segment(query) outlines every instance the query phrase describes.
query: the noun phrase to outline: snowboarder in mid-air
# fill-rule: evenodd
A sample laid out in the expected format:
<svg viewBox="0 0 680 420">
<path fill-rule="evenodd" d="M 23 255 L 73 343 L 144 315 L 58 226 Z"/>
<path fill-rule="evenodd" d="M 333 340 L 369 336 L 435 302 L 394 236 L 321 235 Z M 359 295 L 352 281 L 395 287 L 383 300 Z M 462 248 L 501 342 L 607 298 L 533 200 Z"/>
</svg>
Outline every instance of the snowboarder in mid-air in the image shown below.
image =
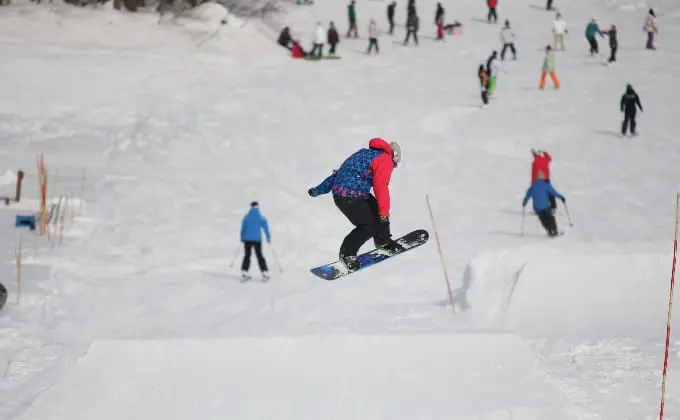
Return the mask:
<svg viewBox="0 0 680 420">
<path fill-rule="evenodd" d="M 377 248 L 392 252 L 402 251 L 403 247 L 391 238 L 389 217 L 390 209 L 390 195 L 389 188 L 392 172 L 401 160 L 401 150 L 396 142 L 388 143 L 380 138 L 374 138 L 369 141 L 369 148 L 362 148 L 345 160 L 339 169 L 317 186 L 308 190 L 308 194 L 314 197 L 332 192 L 335 204 L 355 227 L 345 238 L 340 248 L 339 256 L 340 260 L 350 272 L 358 270 L 360 266 L 356 256 L 361 246 L 372 237 Z M 375 195 L 371 194 L 371 188 Z"/>
<path fill-rule="evenodd" d="M 529 188 L 522 203 L 525 208 L 530 197 L 533 202 L 533 207 L 542 225 L 546 230 L 551 238 L 559 235 L 557 225 L 551 206 L 550 197 L 558 197 L 563 203 L 567 200 L 553 188 L 550 183 L 546 182 L 544 173 L 539 170 L 537 174 L 537 179 Z"/>
<path fill-rule="evenodd" d="M 244 258 L 242 264 L 242 276 L 244 280 L 249 280 L 250 276 L 248 273 L 250 265 L 251 251 L 254 248 L 260 270 L 263 276 L 263 280 L 268 280 L 269 276 L 266 261 L 263 256 L 261 243 L 262 241 L 262 231 L 263 229 L 268 243 L 272 241 L 267 221 L 261 214 L 259 210 L 259 206 L 258 202 L 252 202 L 250 210 L 243 219 L 241 230 L 241 240 L 244 244 L 245 250 Z"/>
<path fill-rule="evenodd" d="M 642 113 L 643 109 L 638 95 L 634 90 L 631 84 L 626 85 L 626 92 L 622 95 L 620 105 L 621 110 L 624 114 L 624 120 L 622 124 L 621 135 L 625 136 L 630 124 L 630 131 L 632 135 L 637 135 L 636 126 L 636 119 L 637 109 L 638 107 Z"/>
</svg>

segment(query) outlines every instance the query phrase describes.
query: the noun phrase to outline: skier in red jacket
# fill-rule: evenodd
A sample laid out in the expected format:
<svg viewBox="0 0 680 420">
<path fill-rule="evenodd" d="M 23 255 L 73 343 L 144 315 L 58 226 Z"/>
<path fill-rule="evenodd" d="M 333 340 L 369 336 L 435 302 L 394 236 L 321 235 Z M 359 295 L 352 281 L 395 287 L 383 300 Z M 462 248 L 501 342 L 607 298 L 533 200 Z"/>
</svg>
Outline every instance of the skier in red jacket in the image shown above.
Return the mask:
<svg viewBox="0 0 680 420">
<path fill-rule="evenodd" d="M 531 186 L 535 183 L 538 177 L 538 173 L 541 172 L 544 176 L 544 181 L 550 185 L 550 168 L 549 166 L 552 160 L 552 159 L 549 153 L 543 150 L 538 150 L 531 149 L 532 154 L 534 159 L 533 159 L 531 171 Z M 555 197 L 551 196 L 550 199 L 550 206 L 554 214 L 557 205 Z"/>
<path fill-rule="evenodd" d="M 349 271 L 355 271 L 360 267 L 356 257 L 361 246 L 372 237 L 376 247 L 393 253 L 404 248 L 391 238 L 389 217 L 390 213 L 390 198 L 389 185 L 393 170 L 401 160 L 401 150 L 396 142 L 388 143 L 380 138 L 374 138 L 369 141 L 369 147 L 361 149 L 346 159 L 339 169 L 317 186 L 308 190 L 308 194 L 314 197 L 332 192 L 335 205 L 349 220 L 356 227 L 345 238 L 340 248 L 339 258 Z"/>
<path fill-rule="evenodd" d="M 487 0 L 487 3 L 489 10 L 487 19 L 490 24 L 492 17 L 494 21 L 494 23 L 497 23 L 498 18 L 497 17 L 496 10 L 497 4 L 497 0 Z"/>
</svg>

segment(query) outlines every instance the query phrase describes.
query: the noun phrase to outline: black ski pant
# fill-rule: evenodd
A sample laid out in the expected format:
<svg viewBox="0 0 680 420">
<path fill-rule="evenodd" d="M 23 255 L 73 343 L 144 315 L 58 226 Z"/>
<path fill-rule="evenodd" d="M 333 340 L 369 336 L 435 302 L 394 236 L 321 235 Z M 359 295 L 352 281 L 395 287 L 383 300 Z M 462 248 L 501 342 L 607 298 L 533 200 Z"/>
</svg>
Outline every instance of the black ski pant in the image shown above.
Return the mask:
<svg viewBox="0 0 680 420">
<path fill-rule="evenodd" d="M 548 209 L 538 210 L 535 211 L 542 225 L 551 236 L 557 235 L 557 226 L 555 218 L 551 209 L 547 208 Z"/>
<path fill-rule="evenodd" d="M 261 242 L 249 241 L 244 241 L 245 252 L 244 257 L 242 264 L 242 271 L 248 271 L 250 267 L 251 257 L 251 252 L 254 247 L 255 251 L 260 271 L 264 272 L 268 271 L 267 265 L 262 253 L 262 249 Z"/>
<path fill-rule="evenodd" d="M 379 51 L 378 41 L 376 38 L 372 38 L 370 39 L 369 40 L 369 45 L 367 50 L 367 54 L 370 54 L 374 46 L 377 54 Z"/>
<path fill-rule="evenodd" d="M 416 31 L 408 29 L 406 37 L 403 45 L 407 45 L 411 37 L 412 35 L 413 37 L 417 46 L 418 44 L 418 39 Z"/>
<path fill-rule="evenodd" d="M 323 45 L 325 44 L 314 44 L 313 48 L 310 54 L 313 57 L 322 57 L 323 51 Z M 317 53 L 318 50 L 318 55 Z"/>
<path fill-rule="evenodd" d="M 599 54 L 599 48 L 598 43 L 595 37 L 594 36 L 592 37 L 587 37 L 587 39 L 590 45 L 590 54 L 592 55 Z"/>
<path fill-rule="evenodd" d="M 490 23 L 493 17 L 494 22 L 497 22 L 497 18 L 496 9 L 494 8 L 489 8 L 487 19 Z"/>
<path fill-rule="evenodd" d="M 505 54 L 508 48 L 510 49 L 513 55 L 513 58 L 516 58 L 516 50 L 514 44 L 515 43 L 506 43 L 508 44 L 504 44 L 501 53 L 501 60 L 504 60 L 505 58 Z"/>
<path fill-rule="evenodd" d="M 625 112 L 624 120 L 622 124 L 621 135 L 625 135 L 628 129 L 628 128 L 630 124 L 630 130 L 631 134 L 636 134 L 636 111 L 634 110 L 629 112 Z"/>
<path fill-rule="evenodd" d="M 618 47 L 616 46 L 610 46 L 611 51 L 609 60 L 607 60 L 611 63 L 616 61 L 616 55 Z"/>
<path fill-rule="evenodd" d="M 388 18 L 389 24 L 389 32 L 387 32 L 391 35 L 393 34 L 394 26 L 394 19 L 395 18 L 392 17 Z"/>
<path fill-rule="evenodd" d="M 484 88 L 481 93 L 481 97 L 484 104 L 488 104 L 488 90 L 485 88 Z"/>
<path fill-rule="evenodd" d="M 336 45 L 338 44 L 330 44 L 329 53 L 329 54 L 334 55 L 336 52 Z"/>
<path fill-rule="evenodd" d="M 377 247 L 376 235 L 380 227 L 380 223 L 377 200 L 372 194 L 366 199 L 341 197 L 335 196 L 334 201 L 336 206 L 348 219 L 355 227 L 345 238 L 340 249 L 340 254 L 347 256 L 356 256 L 359 250 L 364 243 L 373 237 Z"/>
</svg>

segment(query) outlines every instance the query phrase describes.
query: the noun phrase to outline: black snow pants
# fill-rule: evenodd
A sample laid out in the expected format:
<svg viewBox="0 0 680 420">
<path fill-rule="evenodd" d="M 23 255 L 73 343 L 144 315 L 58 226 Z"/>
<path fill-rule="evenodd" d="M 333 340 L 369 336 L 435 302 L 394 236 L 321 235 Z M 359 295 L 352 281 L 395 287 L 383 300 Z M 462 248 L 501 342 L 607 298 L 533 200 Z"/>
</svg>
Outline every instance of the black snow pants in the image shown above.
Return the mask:
<svg viewBox="0 0 680 420">
<path fill-rule="evenodd" d="M 610 45 L 610 48 L 611 52 L 610 57 L 608 61 L 609 63 L 616 62 L 616 55 L 618 48 L 618 46 L 616 45 Z"/>
<path fill-rule="evenodd" d="M 380 227 L 380 223 L 377 200 L 371 194 L 368 199 L 339 197 L 334 197 L 334 201 L 336 206 L 348 219 L 355 227 L 345 238 L 340 249 L 340 254 L 347 256 L 356 256 L 359 250 L 364 243 L 373 237 L 376 247 L 379 243 L 376 236 Z"/>
<path fill-rule="evenodd" d="M 483 88 L 481 92 L 481 97 L 484 104 L 487 105 L 489 101 L 488 98 L 488 92 L 487 88 Z"/>
<path fill-rule="evenodd" d="M 496 9 L 494 8 L 489 8 L 489 10 L 487 18 L 488 22 L 492 22 L 491 21 L 493 17 L 494 22 L 497 22 L 498 17 L 497 19 Z"/>
<path fill-rule="evenodd" d="M 255 251 L 259 267 L 261 272 L 265 272 L 268 271 L 267 265 L 262 253 L 262 249 L 261 242 L 249 241 L 245 241 L 244 244 L 245 249 L 245 253 L 242 265 L 242 271 L 248 271 L 250 267 L 251 252 L 254 247 Z"/>
<path fill-rule="evenodd" d="M 412 35 L 413 37 L 416 45 L 418 45 L 418 41 L 417 32 L 413 30 L 408 29 L 407 32 L 406 39 L 405 37 L 404 45 L 407 45 L 411 37 Z"/>
<path fill-rule="evenodd" d="M 394 30 L 394 18 L 392 17 L 390 18 L 388 18 L 389 24 L 389 34 L 392 35 Z"/>
<path fill-rule="evenodd" d="M 369 45 L 367 50 L 367 54 L 370 54 L 374 46 L 377 54 L 378 52 L 379 54 L 379 47 L 377 38 L 370 38 L 369 41 Z"/>
<path fill-rule="evenodd" d="M 621 135 L 625 135 L 630 124 L 630 130 L 631 134 L 636 135 L 636 110 L 632 111 L 626 111 L 625 113 L 624 120 L 622 124 Z"/>
<path fill-rule="evenodd" d="M 547 208 L 542 210 L 536 211 L 536 213 L 542 225 L 546 230 L 551 237 L 557 235 L 557 228 L 556 221 L 551 209 Z"/>
<path fill-rule="evenodd" d="M 594 36 L 592 37 L 587 37 L 587 39 L 590 45 L 590 52 L 591 56 L 594 55 L 599 54 L 599 48 L 598 43 L 595 37 Z"/>
<path fill-rule="evenodd" d="M 508 44 L 504 44 L 501 53 L 501 60 L 505 60 L 505 55 L 508 48 L 510 49 L 513 55 L 513 58 L 516 58 L 516 50 L 514 44 L 515 43 L 506 43 Z"/>
</svg>

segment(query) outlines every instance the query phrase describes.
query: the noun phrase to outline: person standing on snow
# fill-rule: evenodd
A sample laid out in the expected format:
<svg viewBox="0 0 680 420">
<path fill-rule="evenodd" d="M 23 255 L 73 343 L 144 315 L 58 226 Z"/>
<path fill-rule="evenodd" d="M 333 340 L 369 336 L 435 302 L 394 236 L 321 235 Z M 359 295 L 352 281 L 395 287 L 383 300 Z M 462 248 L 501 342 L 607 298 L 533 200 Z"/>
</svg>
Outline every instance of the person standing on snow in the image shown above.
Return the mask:
<svg viewBox="0 0 680 420">
<path fill-rule="evenodd" d="M 538 171 L 537 175 L 537 179 L 529 188 L 522 203 L 525 208 L 530 197 L 533 202 L 533 207 L 542 225 L 546 230 L 550 237 L 558 236 L 557 224 L 551 207 L 551 197 L 553 201 L 557 196 L 563 203 L 567 200 L 551 186 L 551 184 L 545 181 L 545 177 L 542 171 Z"/>
<path fill-rule="evenodd" d="M 390 28 L 388 33 L 393 36 L 394 24 L 394 18 L 396 6 L 397 5 L 396 1 L 393 1 L 388 5 L 387 10 L 387 17 L 389 24 Z"/>
<path fill-rule="evenodd" d="M 323 47 L 325 40 L 326 36 L 326 32 L 322 26 L 321 22 L 317 22 L 317 25 L 315 30 L 313 48 L 312 52 L 309 54 L 314 58 L 322 58 Z"/>
<path fill-rule="evenodd" d="M 487 0 L 488 10 L 489 8 L 487 19 L 490 24 L 493 17 L 494 23 L 497 23 L 498 18 L 496 11 L 497 4 L 497 0 Z"/>
<path fill-rule="evenodd" d="M 550 155 L 547 151 L 530 149 L 533 156 L 533 158 L 531 169 L 531 186 L 535 183 L 538 178 L 539 171 L 544 175 L 544 181 L 550 185 L 550 164 L 552 159 Z M 550 198 L 550 208 L 555 212 L 557 205 L 554 197 Z"/>
<path fill-rule="evenodd" d="M 647 34 L 647 42 L 646 49 L 655 50 L 654 41 L 654 37 L 657 32 L 658 34 L 658 29 L 656 23 L 656 19 L 654 10 L 650 8 L 643 29 Z"/>
<path fill-rule="evenodd" d="M 494 94 L 497 86 L 497 76 L 501 69 L 500 62 L 498 59 L 498 54 L 495 49 L 487 61 L 487 72 L 489 77 L 488 90 L 488 95 L 491 96 Z"/>
<path fill-rule="evenodd" d="M 483 64 L 480 64 L 478 71 L 478 76 L 480 80 L 481 90 L 481 97 L 484 105 L 488 105 L 488 75 Z"/>
<path fill-rule="evenodd" d="M 442 4 L 438 1 L 437 6 L 434 22 L 437 28 L 437 35 L 436 40 L 444 40 L 444 28 L 445 12 Z"/>
<path fill-rule="evenodd" d="M 596 19 L 592 18 L 591 22 L 587 26 L 585 34 L 586 38 L 589 43 L 590 47 L 590 51 L 591 57 L 599 53 L 599 48 L 596 36 L 598 34 L 603 37 L 604 35 L 600 29 Z"/>
<path fill-rule="evenodd" d="M 565 49 L 564 38 L 566 34 L 568 34 L 567 24 L 560 13 L 557 13 L 556 18 L 553 22 L 553 49 L 556 51 L 564 51 Z"/>
<path fill-rule="evenodd" d="M 621 112 L 624 112 L 624 120 L 622 124 L 621 135 L 625 136 L 630 123 L 630 131 L 632 135 L 637 135 L 636 126 L 636 119 L 637 109 L 638 107 L 642 113 L 643 109 L 638 94 L 633 89 L 632 85 L 628 84 L 626 87 L 626 91 L 622 96 L 620 103 Z"/>
<path fill-rule="evenodd" d="M 361 246 L 372 237 L 377 248 L 392 252 L 400 251 L 404 248 L 391 238 L 390 229 L 390 197 L 389 186 L 393 169 L 401 162 L 401 150 L 396 142 L 388 143 L 380 138 L 374 138 L 369 141 L 369 148 L 363 148 L 346 159 L 339 169 L 317 186 L 308 190 L 309 196 L 314 197 L 332 192 L 336 207 L 342 212 L 355 227 L 345 238 L 340 248 L 339 258 L 349 271 L 355 271 L 360 267 L 356 257 Z M 375 196 L 370 193 L 372 188 Z"/>
<path fill-rule="evenodd" d="M 556 67 L 555 58 L 554 54 L 550 45 L 546 45 L 546 51 L 543 63 L 542 72 L 539 86 L 542 91 L 545 87 L 546 76 L 549 74 L 553 82 L 555 89 L 560 89 L 560 84 L 555 74 Z"/>
<path fill-rule="evenodd" d="M 610 51 L 610 57 L 607 63 L 612 63 L 616 61 L 616 55 L 618 47 L 617 34 L 617 28 L 613 23 L 611 27 L 606 33 L 609 39 Z"/>
<path fill-rule="evenodd" d="M 511 29 L 509 20 L 507 18 L 505 21 L 505 27 L 501 31 L 501 39 L 503 43 L 503 47 L 501 53 L 501 60 L 504 60 L 506 51 L 509 47 L 513 55 L 513 60 L 516 60 L 516 51 L 514 43 L 515 35 L 514 31 Z"/>
<path fill-rule="evenodd" d="M 417 34 L 419 27 L 419 17 L 414 13 L 408 17 L 407 22 L 407 34 L 404 43 L 407 46 L 412 34 L 416 45 L 418 45 L 418 39 Z"/>
<path fill-rule="evenodd" d="M 379 37 L 377 24 L 375 20 L 371 18 L 368 29 L 369 39 L 369 44 L 366 54 L 370 54 L 374 46 L 377 54 L 379 54 L 378 35 Z"/>
<path fill-rule="evenodd" d="M 331 21 L 327 34 L 327 41 L 330 46 L 329 56 L 335 57 L 336 53 L 336 46 L 339 42 L 339 35 L 334 25 L 334 22 Z"/>
<path fill-rule="evenodd" d="M 358 32 L 356 18 L 355 6 L 355 2 L 356 1 L 352 0 L 348 6 L 348 14 L 349 28 L 346 37 L 349 38 L 351 33 L 354 32 L 354 38 L 358 38 Z"/>
<path fill-rule="evenodd" d="M 243 219 L 240 236 L 241 240 L 244 244 L 245 250 L 244 258 L 241 266 L 243 279 L 249 279 L 250 277 L 248 273 L 250 265 L 251 252 L 253 248 L 255 251 L 259 267 L 264 279 L 268 279 L 269 277 L 267 265 L 262 253 L 262 231 L 263 229 L 268 243 L 271 242 L 271 238 L 267 221 L 261 214 L 259 210 L 259 205 L 256 201 L 251 203 L 251 209 Z"/>
</svg>

